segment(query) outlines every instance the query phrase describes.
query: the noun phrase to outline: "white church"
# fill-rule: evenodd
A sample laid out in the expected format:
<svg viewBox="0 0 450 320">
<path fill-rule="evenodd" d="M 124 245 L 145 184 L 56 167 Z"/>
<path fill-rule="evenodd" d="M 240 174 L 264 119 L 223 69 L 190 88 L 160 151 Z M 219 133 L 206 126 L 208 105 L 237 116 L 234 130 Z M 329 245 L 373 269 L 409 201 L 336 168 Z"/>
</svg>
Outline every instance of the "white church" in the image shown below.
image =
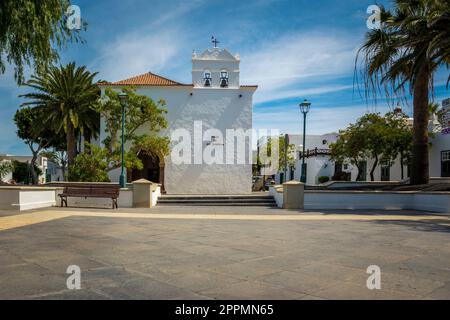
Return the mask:
<svg viewBox="0 0 450 320">
<path fill-rule="evenodd" d="M 251 132 L 252 126 L 253 96 L 258 86 L 240 84 L 240 55 L 232 55 L 228 50 L 217 47 L 217 42 L 213 41 L 214 47 L 206 50 L 201 54 L 192 53 L 192 84 L 183 84 L 149 72 L 122 81 L 99 84 L 103 95 L 106 87 L 119 91 L 124 87 L 135 87 L 138 94 L 146 95 L 155 101 L 162 99 L 166 101 L 168 129 L 160 134 L 171 137 L 174 131 L 185 130 L 191 134 L 192 158 L 182 164 L 174 160 L 172 155 L 160 159 L 143 154 L 139 156 L 144 164 L 144 170 L 129 170 L 126 177 L 129 182 L 144 178 L 153 182 L 160 183 L 167 194 L 211 194 L 228 195 L 252 193 L 252 181 L 251 136 L 237 139 L 227 137 L 227 130 L 233 129 Z M 250 155 L 243 161 L 206 163 L 195 158 L 195 154 L 212 146 L 224 146 L 230 144 L 230 138 L 233 145 L 236 141 L 236 150 L 225 149 L 223 157 L 236 160 L 238 147 L 245 147 L 245 153 Z M 120 169 L 111 173 L 111 181 L 119 181 Z M 104 127 L 102 122 L 100 141 L 105 138 Z M 195 143 L 201 134 L 200 145 Z M 172 141 L 171 148 L 176 147 L 176 142 Z"/>
</svg>

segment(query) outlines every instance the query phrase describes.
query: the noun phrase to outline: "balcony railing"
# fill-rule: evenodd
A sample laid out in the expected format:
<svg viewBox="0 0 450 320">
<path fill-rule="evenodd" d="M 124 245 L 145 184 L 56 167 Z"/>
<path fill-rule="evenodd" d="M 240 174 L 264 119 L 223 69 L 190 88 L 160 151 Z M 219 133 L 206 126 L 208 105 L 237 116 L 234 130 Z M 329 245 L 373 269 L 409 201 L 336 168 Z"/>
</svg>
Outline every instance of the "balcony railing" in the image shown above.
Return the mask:
<svg viewBox="0 0 450 320">
<path fill-rule="evenodd" d="M 330 149 L 322 149 L 314 148 L 316 149 L 309 150 L 309 149 L 305 151 L 305 157 L 307 158 L 321 156 L 327 156 L 331 155 L 331 153 Z M 301 150 L 299 153 L 299 159 L 302 159 L 303 157 L 303 153 Z"/>
</svg>

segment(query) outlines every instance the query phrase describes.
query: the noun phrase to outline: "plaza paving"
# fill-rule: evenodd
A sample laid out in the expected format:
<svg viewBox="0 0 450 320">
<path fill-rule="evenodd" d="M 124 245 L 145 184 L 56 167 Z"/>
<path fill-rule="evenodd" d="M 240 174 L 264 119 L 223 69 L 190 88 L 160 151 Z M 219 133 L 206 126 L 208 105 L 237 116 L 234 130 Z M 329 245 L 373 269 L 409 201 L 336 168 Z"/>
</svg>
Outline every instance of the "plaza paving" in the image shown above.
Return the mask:
<svg viewBox="0 0 450 320">
<path fill-rule="evenodd" d="M 450 217 L 416 212 L 302 212 L 250 207 L 188 208 L 164 207 L 150 210 L 124 209 L 116 211 L 100 209 L 52 209 L 22 213 L 0 212 L 0 299 L 450 299 Z M 81 269 L 81 290 L 68 290 L 66 285 L 68 265 L 78 265 Z M 366 268 L 371 265 L 378 265 L 381 269 L 381 290 L 368 290 Z"/>
</svg>

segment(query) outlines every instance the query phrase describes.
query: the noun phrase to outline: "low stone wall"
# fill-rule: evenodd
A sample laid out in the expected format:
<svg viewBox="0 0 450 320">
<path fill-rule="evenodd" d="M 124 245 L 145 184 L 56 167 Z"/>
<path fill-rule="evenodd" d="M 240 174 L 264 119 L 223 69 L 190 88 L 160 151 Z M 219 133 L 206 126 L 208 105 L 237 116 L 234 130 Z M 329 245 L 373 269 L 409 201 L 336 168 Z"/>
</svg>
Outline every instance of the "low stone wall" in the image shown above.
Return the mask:
<svg viewBox="0 0 450 320">
<path fill-rule="evenodd" d="M 400 191 L 396 192 L 382 191 L 360 191 L 326 190 L 306 190 L 304 193 L 304 206 L 305 210 L 324 210 L 328 209 L 357 210 L 418 210 L 450 214 L 450 192 L 428 192 Z M 270 193 L 276 200 L 278 207 L 283 208 L 283 186 L 270 187 Z"/>
<path fill-rule="evenodd" d="M 2 186 L 0 189 L 0 209 L 5 210 L 17 210 L 21 211 L 49 207 L 56 205 L 55 196 L 55 188 L 41 187 L 32 187 Z"/>
<path fill-rule="evenodd" d="M 283 186 L 281 185 L 276 185 L 274 186 L 269 188 L 269 195 L 273 197 L 278 207 L 281 208 L 283 207 Z"/>
<path fill-rule="evenodd" d="M 46 186 L 0 186 L 0 210 L 17 210 L 21 211 L 35 209 L 46 208 L 54 206 L 60 206 L 61 201 L 58 195 L 63 192 L 63 188 L 59 183 L 52 187 Z M 111 199 L 95 198 L 86 198 L 68 197 L 68 207 L 93 208 L 112 208 L 112 204 Z M 118 204 L 119 208 L 130 208 L 134 207 L 133 200 L 133 187 L 131 184 L 131 188 L 125 188 L 120 190 L 120 194 L 118 200 Z M 161 185 L 155 185 L 152 189 L 151 199 L 152 207 L 156 205 L 161 194 Z"/>
</svg>

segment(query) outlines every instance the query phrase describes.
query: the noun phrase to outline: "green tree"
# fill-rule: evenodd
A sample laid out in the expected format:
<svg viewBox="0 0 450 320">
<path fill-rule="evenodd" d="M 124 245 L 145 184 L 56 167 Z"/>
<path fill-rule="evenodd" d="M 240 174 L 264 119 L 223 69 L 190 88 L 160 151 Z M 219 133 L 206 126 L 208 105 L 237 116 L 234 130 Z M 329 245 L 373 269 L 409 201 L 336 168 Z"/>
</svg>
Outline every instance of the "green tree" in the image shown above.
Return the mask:
<svg viewBox="0 0 450 320">
<path fill-rule="evenodd" d="M 392 11 L 381 7 L 381 29 L 368 32 L 366 41 L 357 54 L 356 67 L 361 60 L 363 62 L 362 71 L 367 98 L 371 94 L 376 96 L 382 86 L 388 96 L 392 93 L 402 98 L 407 90 L 413 95 L 414 115 L 414 125 L 413 146 L 411 166 L 411 184 L 416 185 L 429 183 L 429 147 L 428 140 L 429 102 L 430 90 L 433 91 L 433 81 L 435 72 L 441 67 L 448 69 L 450 62 L 450 27 L 449 0 L 395 0 L 395 7 Z M 447 86 L 450 80 L 449 75 Z"/>
<path fill-rule="evenodd" d="M 74 165 L 70 167 L 69 172 L 69 178 L 71 181 L 90 182 L 110 182 L 107 172 L 108 167 L 108 163 L 106 159 L 108 159 L 108 150 L 94 145 L 89 145 L 84 152 L 82 152 L 76 157 Z"/>
<path fill-rule="evenodd" d="M 278 162 L 278 170 L 282 171 L 286 171 L 291 167 L 295 167 L 295 144 L 289 144 L 286 149 L 286 144 L 285 135 L 281 135 L 277 137 L 268 137 L 267 143 L 261 146 L 260 154 L 267 155 L 269 162 L 272 157 L 272 152 L 278 153 L 278 159 L 276 159 Z M 274 167 L 274 163 L 266 163 L 266 166 Z M 261 164 L 261 159 L 257 159 L 262 167 L 265 164 Z M 278 141 L 274 141 L 274 139 L 278 139 Z M 278 147 L 278 150 L 273 149 Z M 278 145 L 275 144 L 278 142 Z"/>
<path fill-rule="evenodd" d="M 93 81 L 97 73 L 91 73 L 87 71 L 85 66 L 81 67 L 76 67 L 75 63 L 71 63 L 66 66 L 57 67 L 53 66 L 43 75 L 34 76 L 25 84 L 36 91 L 20 96 L 30 100 L 30 101 L 23 103 L 23 106 L 31 106 L 40 111 L 42 125 L 49 128 L 56 134 L 65 133 L 66 137 L 68 164 L 69 166 L 73 164 L 76 153 L 76 130 L 79 130 L 82 134 L 88 130 L 90 136 L 98 134 L 100 125 L 99 120 L 99 116 L 93 107 L 100 95 L 100 90 Z"/>
<path fill-rule="evenodd" d="M 374 181 L 374 171 L 382 159 L 392 164 L 400 157 L 402 180 L 404 176 L 403 166 L 410 164 L 412 145 L 412 130 L 408 124 L 406 114 L 397 111 L 388 113 L 383 117 L 376 113 L 367 114 L 357 120 L 356 124 L 350 124 L 347 129 L 340 131 L 339 137 L 337 141 L 330 145 L 331 153 L 331 159 L 335 161 L 342 162 L 348 161 L 358 168 L 358 176 L 357 181 L 361 179 L 363 171 L 360 165 L 362 161 L 369 159 L 373 159 L 374 161 L 370 170 L 370 175 L 371 181 Z"/>
<path fill-rule="evenodd" d="M 37 160 L 41 151 L 51 146 L 52 142 L 56 135 L 50 130 L 44 126 L 40 131 L 35 130 L 36 126 L 40 118 L 40 114 L 39 110 L 31 108 L 22 108 L 17 111 L 14 117 L 14 121 L 18 129 L 17 134 L 28 146 L 32 154 L 32 159 L 30 165 L 31 175 L 33 184 L 37 184 L 39 175 L 35 169 Z"/>
<path fill-rule="evenodd" d="M 142 162 L 139 158 L 139 154 L 143 153 L 156 156 L 161 159 L 169 154 L 169 138 L 161 135 L 161 130 L 167 128 L 165 101 L 161 100 L 156 103 L 147 96 L 137 94 L 135 89 L 131 88 L 124 88 L 123 90 L 128 96 L 128 104 L 126 109 L 125 128 L 125 133 L 124 138 L 126 147 L 125 154 L 125 164 L 126 168 L 139 170 L 143 168 Z M 75 172 L 80 171 L 75 167 L 89 167 L 94 160 L 89 160 L 89 156 L 93 158 L 100 164 L 99 168 L 106 173 L 121 167 L 121 128 L 122 108 L 118 94 L 115 90 L 106 89 L 105 94 L 99 101 L 95 109 L 100 113 L 105 124 L 105 129 L 106 137 L 103 141 L 104 147 L 100 148 L 88 143 L 85 146 L 85 150 L 77 156 L 74 166 L 74 170 L 69 168 L 71 177 L 80 181 L 85 181 L 83 176 Z M 102 179 L 103 175 L 96 175 Z"/>
<path fill-rule="evenodd" d="M 399 158 L 401 166 L 401 179 L 404 180 L 404 166 L 410 166 L 412 154 L 413 130 L 407 123 L 408 116 L 402 112 L 390 112 L 385 115 L 386 124 L 388 128 L 387 129 L 386 149 L 385 153 L 386 157 L 390 158 L 391 162 Z"/>
<path fill-rule="evenodd" d="M 338 140 L 334 143 L 330 145 L 331 160 L 342 163 L 349 161 L 353 165 L 357 167 L 358 171 L 357 177 L 356 181 L 361 181 L 363 173 L 362 171 L 361 162 L 367 159 L 368 155 L 367 144 L 364 134 L 360 131 L 358 125 L 350 124 L 348 128 L 340 131 Z"/>
<path fill-rule="evenodd" d="M 28 184 L 32 182 L 33 176 L 32 178 L 33 173 L 31 172 L 33 172 L 38 176 L 42 174 L 42 171 L 35 165 L 32 166 L 30 163 L 26 162 L 13 161 L 13 180 L 17 182 L 18 183 L 24 184 Z"/>
<path fill-rule="evenodd" d="M 33 63 L 36 72 L 42 72 L 50 64 L 58 59 L 58 49 L 64 48 L 70 42 L 82 42 L 79 31 L 67 29 L 64 14 L 71 2 L 67 0 L 2 0 L 0 3 L 0 74 L 5 73 L 5 68 L 7 63 L 15 66 L 15 77 L 18 83 L 22 83 L 24 70 L 25 66 L 29 66 Z M 87 26 L 83 23 L 83 30 Z"/>
</svg>

